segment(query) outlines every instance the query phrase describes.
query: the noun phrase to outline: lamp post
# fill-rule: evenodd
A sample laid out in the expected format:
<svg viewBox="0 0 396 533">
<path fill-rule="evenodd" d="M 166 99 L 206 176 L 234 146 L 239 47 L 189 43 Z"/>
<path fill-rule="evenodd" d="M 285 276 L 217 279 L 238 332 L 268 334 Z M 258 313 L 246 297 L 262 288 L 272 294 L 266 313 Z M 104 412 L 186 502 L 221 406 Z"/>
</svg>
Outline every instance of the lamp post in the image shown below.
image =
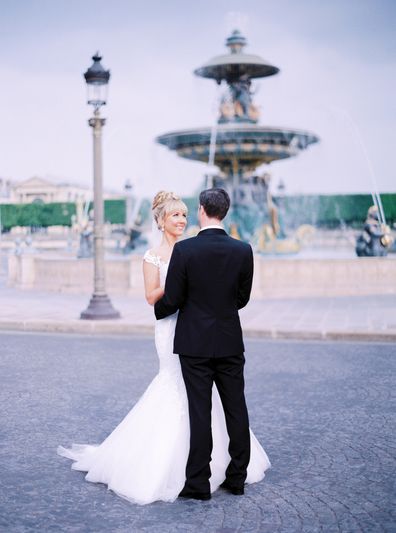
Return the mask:
<svg viewBox="0 0 396 533">
<path fill-rule="evenodd" d="M 94 290 L 87 309 L 81 313 L 80 318 L 98 320 L 120 318 L 120 313 L 114 309 L 106 292 L 105 283 L 104 240 L 104 213 L 102 171 L 102 153 L 101 144 L 102 128 L 105 123 L 105 119 L 100 117 L 100 107 L 106 104 L 108 84 L 110 77 L 110 71 L 104 69 L 100 62 L 102 58 L 97 52 L 92 58 L 94 62 L 84 75 L 87 84 L 88 96 L 88 103 L 94 107 L 94 115 L 88 122 L 93 132 L 93 156 L 94 178 Z"/>
</svg>

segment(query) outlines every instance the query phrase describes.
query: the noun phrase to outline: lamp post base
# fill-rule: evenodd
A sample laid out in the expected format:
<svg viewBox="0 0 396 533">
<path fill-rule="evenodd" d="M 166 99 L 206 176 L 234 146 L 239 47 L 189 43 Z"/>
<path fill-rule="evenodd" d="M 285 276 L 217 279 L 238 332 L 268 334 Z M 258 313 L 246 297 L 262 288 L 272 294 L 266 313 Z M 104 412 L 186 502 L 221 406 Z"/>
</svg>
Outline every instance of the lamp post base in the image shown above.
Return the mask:
<svg viewBox="0 0 396 533">
<path fill-rule="evenodd" d="M 86 310 L 81 313 L 80 319 L 93 320 L 98 320 L 115 319 L 120 318 L 120 313 L 114 309 L 111 302 L 109 298 L 106 294 L 100 295 L 93 294 Z"/>
</svg>

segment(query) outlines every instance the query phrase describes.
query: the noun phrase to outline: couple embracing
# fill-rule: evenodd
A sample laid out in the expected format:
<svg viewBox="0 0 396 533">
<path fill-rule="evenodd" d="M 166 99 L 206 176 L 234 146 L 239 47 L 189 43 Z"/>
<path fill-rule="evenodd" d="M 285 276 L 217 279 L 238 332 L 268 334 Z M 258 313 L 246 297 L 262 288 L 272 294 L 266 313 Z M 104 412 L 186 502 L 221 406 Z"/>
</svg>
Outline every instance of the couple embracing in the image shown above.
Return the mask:
<svg viewBox="0 0 396 533">
<path fill-rule="evenodd" d="M 249 302 L 253 275 L 253 257 L 251 247 L 228 236 L 221 224 L 230 206 L 230 200 L 226 190 L 213 188 L 200 193 L 198 217 L 201 229 L 197 236 L 178 242 L 186 227 L 187 208 L 180 198 L 171 193 L 159 192 L 153 200 L 153 217 L 162 234 L 161 245 L 145 253 L 143 267 L 147 301 L 154 306 L 156 318 L 155 340 L 160 366 L 159 372 L 138 402 L 101 445 L 73 445 L 71 449 L 58 448 L 58 453 L 75 461 L 72 468 L 87 472 L 87 481 L 104 483 L 117 494 L 135 503 L 146 504 L 157 500 L 174 501 L 177 497 L 208 500 L 219 487 L 235 495 L 244 494 L 244 484 L 260 481 L 270 464 L 267 455 L 250 429 L 244 394 L 244 349 L 238 311 Z"/>
</svg>

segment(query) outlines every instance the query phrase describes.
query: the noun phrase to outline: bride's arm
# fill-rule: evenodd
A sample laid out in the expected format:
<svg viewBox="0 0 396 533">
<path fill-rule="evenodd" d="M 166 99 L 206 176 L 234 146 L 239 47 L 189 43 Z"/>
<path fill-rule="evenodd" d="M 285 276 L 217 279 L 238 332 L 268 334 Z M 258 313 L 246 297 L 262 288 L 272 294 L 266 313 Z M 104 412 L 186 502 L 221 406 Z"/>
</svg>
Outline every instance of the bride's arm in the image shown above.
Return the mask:
<svg viewBox="0 0 396 533">
<path fill-rule="evenodd" d="M 158 267 L 151 263 L 144 261 L 143 264 L 143 271 L 145 290 L 145 296 L 147 301 L 150 305 L 154 305 L 164 294 L 164 289 L 160 287 L 160 282 L 159 271 Z"/>
</svg>

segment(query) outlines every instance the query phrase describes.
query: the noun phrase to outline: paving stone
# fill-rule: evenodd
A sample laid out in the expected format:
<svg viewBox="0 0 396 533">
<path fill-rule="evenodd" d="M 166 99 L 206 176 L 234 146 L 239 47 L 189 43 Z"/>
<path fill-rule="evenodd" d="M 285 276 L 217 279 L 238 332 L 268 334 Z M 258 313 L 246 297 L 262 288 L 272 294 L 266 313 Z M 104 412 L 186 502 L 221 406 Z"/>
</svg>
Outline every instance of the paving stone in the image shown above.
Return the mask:
<svg viewBox="0 0 396 533">
<path fill-rule="evenodd" d="M 180 501 L 170 504 L 159 502 L 141 507 L 119 498 L 104 486 L 85 482 L 83 473 L 71 470 L 70 463 L 54 453 L 58 444 L 68 445 L 72 442 L 101 442 L 135 403 L 158 370 L 153 339 L 141 337 L 102 337 L 67 335 L 0 333 L 0 400 L 2 408 L 0 415 L 0 531 L 24 532 L 215 533 L 306 533 L 322 531 L 326 533 L 394 531 L 396 527 L 394 474 L 396 463 L 395 443 L 395 401 L 392 394 L 395 389 L 396 348 L 390 344 L 273 341 L 247 340 L 246 391 L 252 428 L 270 456 L 272 468 L 261 483 L 247 486 L 244 497 L 235 497 L 219 490 L 209 502 Z"/>
</svg>

